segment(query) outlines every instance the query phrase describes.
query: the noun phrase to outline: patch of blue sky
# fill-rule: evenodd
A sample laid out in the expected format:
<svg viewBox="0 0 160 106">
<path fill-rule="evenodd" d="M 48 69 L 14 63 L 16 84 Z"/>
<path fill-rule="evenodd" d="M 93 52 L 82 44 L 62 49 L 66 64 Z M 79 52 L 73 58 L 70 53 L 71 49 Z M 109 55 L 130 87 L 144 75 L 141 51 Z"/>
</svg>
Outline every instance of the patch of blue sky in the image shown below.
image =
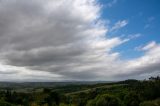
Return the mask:
<svg viewBox="0 0 160 106">
<path fill-rule="evenodd" d="M 131 35 L 138 34 L 142 35 L 141 36 L 131 40 L 113 49 L 113 52 L 120 52 L 123 59 L 131 59 L 139 57 L 143 55 L 143 53 L 144 52 L 135 50 L 136 47 L 147 44 L 149 42 L 154 41 L 158 43 L 160 43 L 160 0 L 99 0 L 100 4 L 102 4 L 103 5 L 101 17 L 104 20 L 110 20 L 109 27 L 110 29 L 114 26 L 116 22 L 125 20 L 129 23 L 125 26 L 119 29 L 111 31 L 108 32 L 107 37 L 120 37 L 122 36 L 127 38 Z"/>
</svg>

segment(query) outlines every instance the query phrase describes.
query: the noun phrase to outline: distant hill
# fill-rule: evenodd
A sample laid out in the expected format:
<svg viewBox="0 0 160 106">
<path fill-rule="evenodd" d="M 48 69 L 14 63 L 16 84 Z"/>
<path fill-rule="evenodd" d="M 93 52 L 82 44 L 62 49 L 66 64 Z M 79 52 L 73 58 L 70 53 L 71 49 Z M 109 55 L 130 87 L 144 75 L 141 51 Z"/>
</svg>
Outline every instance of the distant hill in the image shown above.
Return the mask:
<svg viewBox="0 0 160 106">
<path fill-rule="evenodd" d="M 54 87 L 58 86 L 73 85 L 88 85 L 92 84 L 105 83 L 110 83 L 113 81 L 65 81 L 67 82 L 63 81 L 65 82 L 0 82 L 0 88 L 26 88 L 30 87 L 34 88 L 39 87 Z"/>
</svg>

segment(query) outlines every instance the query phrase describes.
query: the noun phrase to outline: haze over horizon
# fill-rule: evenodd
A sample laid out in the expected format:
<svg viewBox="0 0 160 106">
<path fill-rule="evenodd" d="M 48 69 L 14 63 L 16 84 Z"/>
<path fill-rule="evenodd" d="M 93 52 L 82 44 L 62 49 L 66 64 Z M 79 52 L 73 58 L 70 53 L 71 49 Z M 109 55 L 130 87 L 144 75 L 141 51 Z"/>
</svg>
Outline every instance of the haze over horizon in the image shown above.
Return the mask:
<svg viewBox="0 0 160 106">
<path fill-rule="evenodd" d="M 160 75 L 160 37 L 159 33 L 160 29 L 160 0 L 29 0 L 31 1 L 23 0 L 0 0 L 0 81 L 63 81 L 67 80 L 82 81 L 113 81 L 127 79 L 144 79 L 153 76 Z"/>
</svg>

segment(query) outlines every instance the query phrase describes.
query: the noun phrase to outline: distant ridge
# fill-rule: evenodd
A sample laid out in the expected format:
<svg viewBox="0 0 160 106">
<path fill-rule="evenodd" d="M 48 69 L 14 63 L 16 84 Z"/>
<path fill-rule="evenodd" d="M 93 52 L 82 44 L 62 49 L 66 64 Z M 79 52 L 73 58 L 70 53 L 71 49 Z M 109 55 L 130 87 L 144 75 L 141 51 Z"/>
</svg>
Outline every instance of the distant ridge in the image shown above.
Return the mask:
<svg viewBox="0 0 160 106">
<path fill-rule="evenodd" d="M 19 88 L 24 87 L 22 88 L 27 87 L 53 87 L 58 86 L 73 85 L 83 85 L 87 84 L 85 85 L 91 84 L 106 83 L 111 83 L 115 81 L 63 81 L 61 82 L 0 82 L 0 88 L 7 88 L 5 87 L 12 88 Z"/>
</svg>

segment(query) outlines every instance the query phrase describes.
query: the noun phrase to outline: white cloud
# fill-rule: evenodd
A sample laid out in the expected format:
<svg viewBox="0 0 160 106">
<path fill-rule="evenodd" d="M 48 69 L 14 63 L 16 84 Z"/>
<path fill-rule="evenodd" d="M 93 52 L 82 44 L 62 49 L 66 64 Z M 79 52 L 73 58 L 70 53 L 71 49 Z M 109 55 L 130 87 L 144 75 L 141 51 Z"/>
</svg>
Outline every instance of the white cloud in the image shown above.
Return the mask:
<svg viewBox="0 0 160 106">
<path fill-rule="evenodd" d="M 110 29 L 110 31 L 114 31 L 124 27 L 128 24 L 128 21 L 127 20 L 124 20 L 116 22 L 114 26 Z"/>
<path fill-rule="evenodd" d="M 125 66 L 123 71 L 122 74 L 122 75 L 126 76 L 126 75 L 130 76 L 129 75 L 131 76 L 134 75 L 139 76 L 144 74 L 145 76 L 145 74 L 148 75 L 146 74 L 150 75 L 155 73 L 156 72 L 160 72 L 160 65 L 159 67 L 160 61 L 160 53 L 159 55 L 160 49 L 160 45 L 152 42 L 148 44 L 141 49 L 145 49 L 145 51 L 144 55 L 138 58 L 127 61 L 123 64 L 126 64 L 123 66 Z M 157 46 L 152 46 L 150 45 L 154 45 L 153 44 Z"/>
<path fill-rule="evenodd" d="M 158 46 L 158 44 L 154 41 L 152 41 L 150 42 L 144 46 L 142 46 L 142 45 L 135 48 L 135 50 L 140 51 L 147 51 L 154 48 Z"/>
<path fill-rule="evenodd" d="M 142 50 L 149 50 L 157 46 L 157 45 L 155 41 L 153 41 L 151 42 L 142 48 Z"/>
<path fill-rule="evenodd" d="M 133 39 L 138 38 L 142 36 L 142 34 L 138 33 L 134 34 L 132 34 L 128 36 L 129 39 Z"/>
<path fill-rule="evenodd" d="M 139 35 L 133 36 L 131 38 L 123 39 L 119 37 L 115 37 L 111 38 L 106 37 L 108 29 L 105 26 L 104 20 L 100 20 L 100 13 L 101 5 L 98 4 L 96 0 L 51 0 L 37 0 L 33 1 L 19 0 L 13 0 L 11 1 L 1 1 L 0 8 L 0 67 L 0 80 L 18 80 L 22 81 L 45 80 L 95 80 L 121 79 L 118 76 L 124 75 L 123 79 L 124 78 L 128 77 L 129 73 L 131 76 L 138 72 L 145 73 L 146 75 L 145 69 L 152 69 L 154 73 L 159 67 L 157 67 L 159 56 L 157 53 L 159 46 L 153 49 L 147 49 L 146 54 L 142 57 L 138 58 L 134 60 L 126 61 L 119 58 L 120 52 L 113 52 L 112 49 L 122 44 Z M 129 21 L 123 20 L 118 22 L 110 29 L 113 31 L 117 30 L 127 25 Z M 148 62 L 144 62 L 145 65 L 139 65 L 141 61 L 147 61 L 148 57 L 155 60 L 149 64 Z M 153 66 L 158 68 L 153 69 Z M 139 71 L 140 68 L 143 71 Z"/>
</svg>

